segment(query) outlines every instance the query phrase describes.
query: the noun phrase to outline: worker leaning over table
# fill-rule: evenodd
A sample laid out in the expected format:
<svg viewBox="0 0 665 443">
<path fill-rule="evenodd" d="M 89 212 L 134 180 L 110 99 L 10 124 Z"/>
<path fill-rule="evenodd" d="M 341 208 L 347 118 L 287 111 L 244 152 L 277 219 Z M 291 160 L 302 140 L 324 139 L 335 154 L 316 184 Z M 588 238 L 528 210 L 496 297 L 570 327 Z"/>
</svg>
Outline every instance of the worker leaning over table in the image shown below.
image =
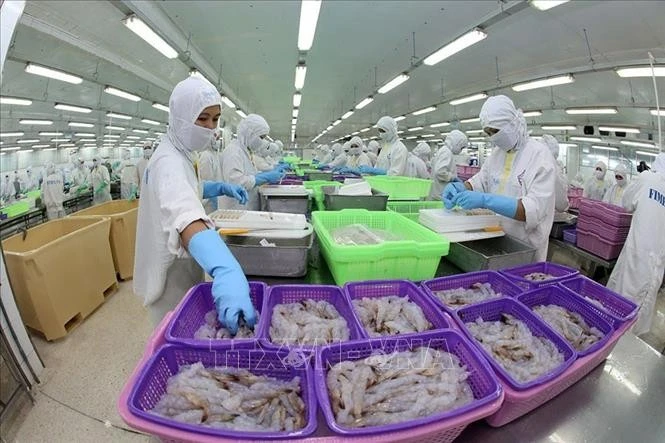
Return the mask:
<svg viewBox="0 0 665 443">
<path fill-rule="evenodd" d="M 536 249 L 535 261 L 545 261 L 547 256 L 548 240 L 554 216 L 556 169 L 554 159 L 547 147 L 528 136 L 526 122 L 521 110 L 517 109 L 508 97 L 501 95 L 487 99 L 480 112 L 481 125 L 495 146 L 490 157 L 483 164 L 480 171 L 465 183 L 457 182 L 450 183 L 444 188 L 442 199 L 448 209 L 458 206 L 464 209 L 487 208 L 503 216 L 502 227 L 505 232 L 529 244 Z"/>
<path fill-rule="evenodd" d="M 219 182 L 198 182 L 192 158 L 193 152 L 205 149 L 211 140 L 221 112 L 221 97 L 214 86 L 202 78 L 193 76 L 176 84 L 169 101 L 170 114 L 167 133 L 162 139 L 159 147 L 151 158 L 143 177 L 138 212 L 133 289 L 143 299 L 153 324 L 157 325 L 166 313 L 174 308 L 190 287 L 203 281 L 202 267 L 213 279 L 212 294 L 220 322 L 234 334 L 237 330 L 240 314 L 251 328 L 257 320 L 249 295 L 249 286 L 242 269 L 215 229 L 212 221 L 205 212 L 200 199 L 226 195 L 246 203 L 248 193 L 240 186 Z"/>
</svg>

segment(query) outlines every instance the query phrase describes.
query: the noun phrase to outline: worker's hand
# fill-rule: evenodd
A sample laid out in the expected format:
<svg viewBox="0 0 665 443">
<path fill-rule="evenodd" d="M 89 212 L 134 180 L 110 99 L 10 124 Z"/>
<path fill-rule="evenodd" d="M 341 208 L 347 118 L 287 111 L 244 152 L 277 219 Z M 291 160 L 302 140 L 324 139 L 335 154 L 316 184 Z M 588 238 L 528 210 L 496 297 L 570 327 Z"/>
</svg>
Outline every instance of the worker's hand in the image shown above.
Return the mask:
<svg viewBox="0 0 665 443">
<path fill-rule="evenodd" d="M 460 193 L 465 191 L 466 189 L 462 182 L 449 182 L 444 189 L 441 196 L 441 200 L 443 201 L 446 208 L 451 210 L 454 206 L 454 200 L 456 196 Z"/>
<path fill-rule="evenodd" d="M 340 168 L 336 168 L 332 171 L 342 174 L 344 174 L 361 175 L 360 170 L 355 168 L 347 167 L 338 167 Z"/>
<path fill-rule="evenodd" d="M 316 169 L 321 170 L 328 169 L 328 165 L 326 164 L 320 164 L 316 166 Z"/>
<path fill-rule="evenodd" d="M 462 208 L 467 210 L 486 207 L 485 196 L 490 195 L 481 192 L 465 190 L 456 194 L 453 200 L 453 206 L 458 206 Z"/>
<path fill-rule="evenodd" d="M 291 166 L 289 164 L 280 162 L 275 166 L 274 170 L 278 170 L 280 172 L 284 172 L 290 170 L 291 170 Z"/>
<path fill-rule="evenodd" d="M 284 175 L 284 173 L 280 171 L 276 170 L 272 170 L 270 171 L 263 172 L 256 174 L 255 178 L 255 182 L 257 186 L 267 183 L 276 184 L 280 182 Z"/>
<path fill-rule="evenodd" d="M 519 201 L 514 197 L 471 191 L 463 191 L 456 195 L 453 202 L 455 206 L 459 206 L 464 209 L 486 208 L 506 217 L 515 218 Z"/>
<path fill-rule="evenodd" d="M 387 171 L 381 168 L 376 168 L 368 166 L 363 165 L 358 168 L 359 172 L 363 174 L 383 175 L 387 175 Z"/>
<path fill-rule="evenodd" d="M 219 196 L 225 196 L 234 198 L 242 204 L 246 204 L 248 200 L 248 195 L 246 190 L 241 186 L 223 182 L 203 181 L 203 193 L 202 197 L 205 199 L 212 199 Z"/>
</svg>

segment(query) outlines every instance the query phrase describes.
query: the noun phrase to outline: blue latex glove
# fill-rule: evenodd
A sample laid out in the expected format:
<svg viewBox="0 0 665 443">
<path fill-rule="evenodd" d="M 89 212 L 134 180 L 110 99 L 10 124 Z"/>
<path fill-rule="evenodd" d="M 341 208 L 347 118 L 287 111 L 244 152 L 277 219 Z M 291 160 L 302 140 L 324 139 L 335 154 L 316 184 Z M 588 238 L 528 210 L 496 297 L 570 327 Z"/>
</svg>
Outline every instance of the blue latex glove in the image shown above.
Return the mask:
<svg viewBox="0 0 665 443">
<path fill-rule="evenodd" d="M 320 164 L 316 166 L 316 169 L 320 170 L 327 169 L 328 167 L 328 165 L 326 164 Z"/>
<path fill-rule="evenodd" d="M 341 174 L 346 174 L 361 175 L 359 169 L 348 167 L 338 167 L 340 168 L 336 168 L 333 170 Z"/>
<path fill-rule="evenodd" d="M 234 198 L 242 204 L 246 204 L 248 200 L 248 195 L 246 190 L 241 186 L 229 183 L 208 181 L 203 181 L 203 199 L 212 199 L 219 196 L 225 196 Z"/>
<path fill-rule="evenodd" d="M 313 164 L 317 164 L 321 162 L 317 159 L 313 159 L 312 162 Z"/>
<path fill-rule="evenodd" d="M 381 168 L 376 168 L 368 166 L 363 165 L 358 168 L 359 172 L 363 174 L 383 175 L 387 175 L 387 171 Z"/>
<path fill-rule="evenodd" d="M 288 164 L 282 163 L 278 163 L 274 169 L 280 172 L 284 172 L 290 170 L 291 170 L 291 166 Z"/>
<path fill-rule="evenodd" d="M 249 284 L 239 264 L 219 235 L 215 230 L 209 229 L 196 233 L 191 239 L 188 246 L 189 253 L 206 272 L 213 277 L 212 295 L 220 323 L 230 331 L 233 336 L 237 333 L 240 316 L 242 314 L 247 325 L 252 329 L 256 323 L 256 313 L 250 298 Z"/>
<path fill-rule="evenodd" d="M 459 182 L 449 182 L 444 189 L 441 196 L 441 199 L 447 209 L 452 209 L 454 205 L 454 199 L 457 194 L 466 191 L 466 188 L 463 183 L 458 181 Z"/>
<path fill-rule="evenodd" d="M 270 171 L 262 172 L 255 175 L 255 184 L 258 186 L 265 184 L 265 183 L 276 184 L 280 182 L 284 174 L 277 170 L 272 170 Z"/>
<path fill-rule="evenodd" d="M 506 217 L 510 218 L 514 218 L 517 211 L 518 201 L 516 198 L 493 194 L 471 191 L 464 191 L 456 195 L 454 199 L 454 204 L 466 209 L 486 208 Z"/>
</svg>

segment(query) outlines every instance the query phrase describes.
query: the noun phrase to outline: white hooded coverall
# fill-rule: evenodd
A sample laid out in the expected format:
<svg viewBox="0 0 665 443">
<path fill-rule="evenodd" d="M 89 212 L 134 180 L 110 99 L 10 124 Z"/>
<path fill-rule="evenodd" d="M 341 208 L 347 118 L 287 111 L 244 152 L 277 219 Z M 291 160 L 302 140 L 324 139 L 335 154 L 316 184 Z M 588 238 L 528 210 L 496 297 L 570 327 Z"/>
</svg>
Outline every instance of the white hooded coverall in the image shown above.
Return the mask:
<svg viewBox="0 0 665 443">
<path fill-rule="evenodd" d="M 111 191 L 110 175 L 108 169 L 102 163 L 98 163 L 92 170 L 90 176 L 91 184 L 93 188 L 93 204 L 97 205 L 112 200 Z M 98 190 L 102 184 L 106 185 L 99 192 Z"/>
<path fill-rule="evenodd" d="M 200 182 L 207 181 L 212 181 L 217 182 L 222 181 L 222 174 L 220 157 L 216 151 L 212 149 L 212 144 L 199 153 L 198 162 L 198 174 Z M 207 215 L 218 209 L 218 197 L 214 197 L 212 198 L 203 200 L 204 207 Z"/>
<path fill-rule="evenodd" d="M 605 180 L 605 175 L 607 170 L 607 166 L 603 161 L 598 161 L 595 167 L 601 169 L 601 171 L 594 171 L 591 177 L 586 181 L 583 193 L 583 197 L 599 201 L 602 201 L 605 194 L 609 186 Z"/>
<path fill-rule="evenodd" d="M 379 151 L 380 147 L 379 143 L 375 140 L 371 140 L 368 144 L 368 150 L 367 155 L 369 158 L 371 162 L 371 166 L 374 167 L 376 166 L 377 158 Z"/>
<path fill-rule="evenodd" d="M 364 151 L 364 144 L 359 136 L 354 136 L 349 143 L 349 152 L 347 156 L 346 162 L 346 166 L 352 168 L 356 168 L 360 166 L 372 166 L 371 162 L 368 156 Z"/>
<path fill-rule="evenodd" d="M 564 212 L 569 208 L 567 179 L 563 170 L 563 166 L 557 161 L 559 152 L 559 143 L 552 135 L 546 134 L 541 138 L 550 151 L 555 159 L 556 171 L 555 196 L 555 210 L 558 212 Z"/>
<path fill-rule="evenodd" d="M 380 118 L 377 123 L 377 127 L 386 131 L 380 136 L 384 142 L 383 147 L 378 155 L 376 163 L 376 167 L 385 170 L 387 175 L 402 176 L 406 175 L 406 168 L 408 156 L 408 151 L 399 138 L 397 132 L 397 122 L 391 117 L 385 116 Z"/>
<path fill-rule="evenodd" d="M 429 197 L 432 200 L 441 200 L 441 195 L 446 185 L 450 182 L 457 178 L 457 170 L 455 162 L 455 156 L 459 154 L 468 144 L 468 138 L 464 133 L 458 130 L 453 130 L 446 138 L 443 146 L 437 151 L 432 160 L 432 168 L 431 172 L 432 184 Z"/>
<path fill-rule="evenodd" d="M 55 166 L 51 164 L 47 168 L 47 177 L 42 181 L 41 192 L 43 201 L 46 208 L 48 220 L 53 220 L 61 218 L 65 216 L 64 205 L 63 207 L 64 195 L 64 182 L 61 173 L 57 172 Z"/>
<path fill-rule="evenodd" d="M 617 181 L 606 191 L 602 201 L 608 203 L 618 206 L 622 206 L 622 198 L 628 182 L 627 176 L 628 170 L 626 166 L 620 163 L 615 170 L 615 175 L 619 175 L 623 177 L 621 181 Z"/>
</svg>

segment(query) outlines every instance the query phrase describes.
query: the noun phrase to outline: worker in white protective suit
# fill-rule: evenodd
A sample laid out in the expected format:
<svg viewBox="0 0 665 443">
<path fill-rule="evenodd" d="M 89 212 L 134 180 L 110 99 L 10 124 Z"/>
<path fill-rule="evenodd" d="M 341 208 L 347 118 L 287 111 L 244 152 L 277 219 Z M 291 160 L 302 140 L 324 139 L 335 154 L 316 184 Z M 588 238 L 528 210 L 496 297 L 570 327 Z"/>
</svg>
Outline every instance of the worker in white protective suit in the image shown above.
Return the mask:
<svg viewBox="0 0 665 443">
<path fill-rule="evenodd" d="M 362 166 L 372 166 L 371 160 L 365 151 L 366 147 L 361 138 L 355 135 L 349 142 L 349 146 L 346 166 L 349 168 L 358 168 Z"/>
<path fill-rule="evenodd" d="M 606 191 L 602 201 L 608 203 L 618 206 L 622 206 L 622 198 L 628 182 L 628 169 L 625 164 L 621 163 L 614 169 L 615 178 L 616 182 Z"/>
<path fill-rule="evenodd" d="M 379 133 L 379 136 L 383 142 L 383 147 L 378 155 L 375 167 L 361 167 L 360 172 L 364 174 L 404 176 L 406 172 L 406 168 L 408 156 L 408 151 L 399 138 L 397 133 L 398 129 L 396 121 L 391 117 L 385 116 L 380 118 L 376 125 Z"/>
<path fill-rule="evenodd" d="M 135 200 L 138 196 L 140 178 L 136 164 L 130 157 L 130 150 L 123 150 L 121 154 L 122 158 L 120 169 L 121 199 Z"/>
<path fill-rule="evenodd" d="M 584 180 L 583 175 L 579 172 L 578 172 L 575 177 L 570 183 L 573 187 L 581 189 L 585 188 L 584 187 Z"/>
<path fill-rule="evenodd" d="M 152 155 L 153 149 L 151 142 L 146 142 L 143 147 L 143 156 L 137 163 L 137 170 L 139 178 L 139 190 L 140 192 L 141 185 L 146 168 Z"/>
<path fill-rule="evenodd" d="M 63 207 L 64 195 L 64 183 L 62 174 L 56 170 L 54 163 L 48 163 L 46 171 L 47 176 L 43 181 L 41 187 L 42 200 L 46 208 L 47 216 L 49 221 L 61 218 L 65 216 L 64 205 Z"/>
<path fill-rule="evenodd" d="M 273 166 L 277 166 L 277 164 L 281 162 L 283 157 L 283 150 L 284 146 L 282 141 L 276 139 L 275 143 L 270 145 L 270 157 L 273 163 Z"/>
<path fill-rule="evenodd" d="M 535 262 L 545 261 L 547 256 L 548 240 L 554 216 L 556 168 L 554 159 L 547 147 L 528 136 L 526 122 L 522 112 L 507 96 L 499 95 L 488 99 L 481 108 L 480 115 L 482 127 L 495 147 L 490 156 L 485 162 L 478 173 L 465 183 L 455 182 L 449 183 L 443 191 L 442 199 L 447 209 L 458 206 L 464 209 L 487 208 L 501 215 L 503 231 L 527 243 L 536 249 Z"/>
<path fill-rule="evenodd" d="M 198 153 L 197 170 L 199 181 L 204 182 L 209 181 L 214 182 L 218 182 L 222 181 L 221 159 L 217 149 L 220 145 L 216 130 L 213 138 L 206 148 Z M 203 200 L 203 204 L 206 214 L 210 214 L 218 209 L 219 197 L 215 196 Z"/>
<path fill-rule="evenodd" d="M 446 187 L 448 183 L 457 180 L 457 170 L 455 162 L 455 158 L 468 144 L 468 138 L 464 133 L 458 130 L 453 130 L 446 138 L 443 145 L 438 149 L 432 161 L 431 172 L 432 185 L 429 197 L 430 200 L 441 200 L 442 191 Z"/>
<path fill-rule="evenodd" d="M 93 204 L 97 205 L 112 200 L 110 188 L 110 175 L 108 169 L 102 164 L 100 164 L 98 158 L 93 158 L 93 165 L 90 176 L 91 183 L 93 190 Z"/>
<path fill-rule="evenodd" d="M 70 192 L 80 193 L 85 192 L 89 189 L 90 185 L 90 175 L 89 171 L 85 166 L 84 161 L 80 158 L 78 158 L 75 163 L 76 163 L 75 167 L 71 174 L 70 188 Z"/>
<path fill-rule="evenodd" d="M 332 159 L 332 150 L 330 146 L 328 145 L 324 145 L 321 147 L 319 159 L 319 164 L 325 164 L 329 163 Z"/>
<path fill-rule="evenodd" d="M 242 186 L 249 194 L 247 206 L 242 205 L 228 197 L 221 197 L 219 203 L 221 209 L 237 209 L 260 210 L 260 201 L 258 195 L 258 187 L 266 183 L 277 184 L 284 176 L 281 166 L 270 171 L 258 172 L 252 159 L 268 146 L 268 141 L 264 139 L 269 133 L 270 127 L 263 117 L 255 114 L 250 114 L 240 122 L 237 128 L 237 137 L 224 151 L 222 155 L 222 175 L 223 181 Z"/>
<path fill-rule="evenodd" d="M 12 183 L 8 174 L 5 174 L 0 191 L 0 199 L 6 204 L 12 200 L 14 196 L 14 187 Z"/>
<path fill-rule="evenodd" d="M 598 161 L 595 166 L 595 170 L 593 174 L 586 182 L 584 188 L 583 197 L 595 200 L 602 201 L 605 194 L 609 186 L 605 179 L 607 169 L 607 165 L 602 161 Z"/>
<path fill-rule="evenodd" d="M 430 179 L 430 173 L 428 169 L 428 164 L 431 153 L 431 149 L 428 144 L 424 142 L 420 142 L 409 154 L 407 160 L 406 176 L 424 179 Z"/>
<path fill-rule="evenodd" d="M 203 270 L 213 278 L 211 294 L 220 323 L 235 335 L 241 315 L 250 328 L 256 323 L 256 314 L 249 297 L 249 286 L 240 266 L 216 230 L 213 222 L 206 214 L 200 199 L 223 195 L 232 196 L 240 201 L 246 201 L 247 192 L 239 186 L 218 182 L 198 182 L 192 155 L 210 145 L 221 111 L 221 97 L 214 86 L 198 76 L 192 76 L 177 84 L 171 94 L 169 102 L 169 123 L 166 134 L 151 159 L 143 176 L 138 210 L 133 288 L 136 295 L 142 298 L 153 324 L 157 325 L 166 313 L 176 306 L 191 287 L 203 281 Z"/>
<path fill-rule="evenodd" d="M 608 282 L 607 287 L 633 300 L 640 308 L 637 321 L 631 331 L 637 335 L 649 331 L 654 314 L 654 309 L 658 292 L 661 285 L 665 268 L 665 236 L 662 231 L 665 220 L 665 153 L 661 152 L 656 158 L 650 171 L 644 171 L 626 187 L 622 199 L 622 206 L 633 213 L 632 220 L 628 236 Z"/>
<path fill-rule="evenodd" d="M 338 170 L 346 166 L 347 158 L 347 154 L 349 147 L 348 141 L 343 145 L 336 143 L 331 147 L 331 161 L 327 163 L 323 163 L 317 168 L 321 169 L 328 168 Z"/>
<path fill-rule="evenodd" d="M 39 186 L 38 177 L 33 173 L 31 168 L 26 168 L 26 176 L 24 180 L 24 191 L 25 193 L 36 190 L 40 187 Z"/>
<path fill-rule="evenodd" d="M 272 160 L 270 157 L 271 146 L 277 147 L 274 143 L 274 141 L 263 146 L 253 157 L 254 164 L 258 172 L 263 172 L 272 170 L 274 167 Z"/>
<path fill-rule="evenodd" d="M 556 169 L 555 198 L 555 212 L 564 212 L 569 208 L 568 193 L 568 185 L 567 180 L 562 163 L 558 161 L 559 149 L 559 144 L 555 137 L 546 133 L 542 138 L 543 141 L 550 151 L 555 159 Z"/>
<path fill-rule="evenodd" d="M 368 150 L 367 154 L 371 162 L 372 167 L 376 166 L 377 157 L 379 152 L 380 146 L 377 140 L 370 140 L 367 146 Z"/>
</svg>

